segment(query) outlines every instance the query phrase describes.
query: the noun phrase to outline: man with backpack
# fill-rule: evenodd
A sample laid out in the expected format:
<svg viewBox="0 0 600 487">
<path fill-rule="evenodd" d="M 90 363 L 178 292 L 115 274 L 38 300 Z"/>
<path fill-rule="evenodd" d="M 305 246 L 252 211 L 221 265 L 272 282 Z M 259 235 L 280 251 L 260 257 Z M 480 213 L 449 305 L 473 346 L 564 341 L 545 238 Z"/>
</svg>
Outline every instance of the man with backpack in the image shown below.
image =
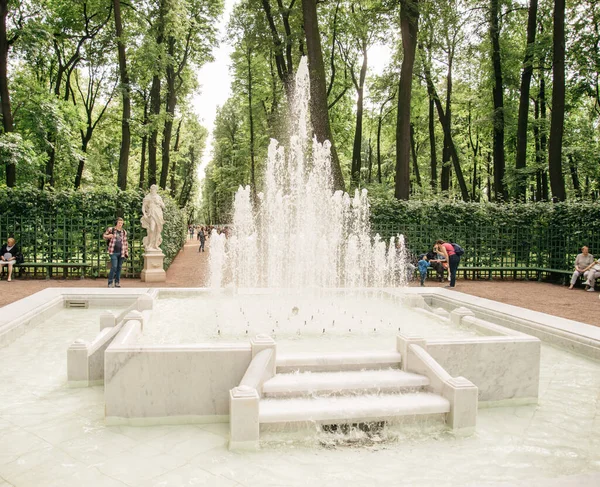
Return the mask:
<svg viewBox="0 0 600 487">
<path fill-rule="evenodd" d="M 458 244 L 448 243 L 440 239 L 436 241 L 437 252 L 444 256 L 449 264 L 450 280 L 450 285 L 447 287 L 454 288 L 456 283 L 456 275 L 461 256 L 464 254 L 464 250 Z"/>
</svg>

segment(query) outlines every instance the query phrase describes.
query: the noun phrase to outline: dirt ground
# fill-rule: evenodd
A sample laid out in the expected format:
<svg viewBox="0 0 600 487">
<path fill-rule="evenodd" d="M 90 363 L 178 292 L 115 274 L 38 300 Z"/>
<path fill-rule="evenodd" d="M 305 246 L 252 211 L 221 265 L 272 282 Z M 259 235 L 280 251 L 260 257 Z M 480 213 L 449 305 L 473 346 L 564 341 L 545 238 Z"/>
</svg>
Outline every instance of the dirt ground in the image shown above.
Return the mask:
<svg viewBox="0 0 600 487">
<path fill-rule="evenodd" d="M 600 327 L 599 298 L 598 292 L 586 292 L 582 289 L 569 290 L 566 286 L 532 281 L 494 280 L 490 281 L 484 280 L 477 281 L 458 279 L 456 287 L 457 291 L 578 321 Z M 137 279 L 121 279 L 121 287 L 201 287 L 206 284 L 208 252 L 198 253 L 198 242 L 188 241 L 167 272 L 167 280 L 163 283 L 146 284 Z M 5 277 L 0 283 L 0 310 L 4 306 L 48 287 L 107 287 L 107 279 L 73 279 L 65 280 L 55 279 L 49 280 L 15 279 L 8 284 Z M 443 286 L 448 282 L 427 281 L 426 286 L 430 287 Z"/>
</svg>

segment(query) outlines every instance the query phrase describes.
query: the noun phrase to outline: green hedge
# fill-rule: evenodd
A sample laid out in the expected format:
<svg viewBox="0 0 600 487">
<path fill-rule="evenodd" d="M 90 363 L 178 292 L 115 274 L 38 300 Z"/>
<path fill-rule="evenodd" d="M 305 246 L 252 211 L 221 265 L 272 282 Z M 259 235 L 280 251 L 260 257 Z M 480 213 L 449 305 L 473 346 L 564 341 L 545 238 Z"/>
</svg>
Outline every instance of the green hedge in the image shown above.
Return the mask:
<svg viewBox="0 0 600 487">
<path fill-rule="evenodd" d="M 582 245 L 588 245 L 591 252 L 600 256 L 600 203 L 594 202 L 534 203 L 515 203 L 503 204 L 450 202 L 446 200 L 416 201 L 399 201 L 385 196 L 371 197 L 372 231 L 386 237 L 400 233 L 406 236 L 408 246 L 415 254 L 430 249 L 434 241 L 439 238 L 460 243 L 466 252 L 460 265 L 470 266 L 522 266 L 572 269 L 574 257 Z"/>
<path fill-rule="evenodd" d="M 146 233 L 140 223 L 143 193 L 137 190 L 121 191 L 117 189 L 100 189 L 81 191 L 64 190 L 60 191 L 45 190 L 41 191 L 32 187 L 21 187 L 13 188 L 1 187 L 0 192 L 0 240 L 4 242 L 9 235 L 14 235 L 22 248 L 25 260 L 48 262 L 85 262 L 92 265 L 87 274 L 94 277 L 107 275 L 107 265 L 106 244 L 101 235 L 107 227 L 113 225 L 117 216 L 124 217 L 130 248 L 130 257 L 124 264 L 123 275 L 130 277 L 138 276 L 143 267 L 143 253 L 142 240 Z M 165 204 L 162 250 L 165 254 L 165 269 L 169 266 L 185 241 L 186 235 L 185 215 L 165 192 L 162 196 Z"/>
</svg>

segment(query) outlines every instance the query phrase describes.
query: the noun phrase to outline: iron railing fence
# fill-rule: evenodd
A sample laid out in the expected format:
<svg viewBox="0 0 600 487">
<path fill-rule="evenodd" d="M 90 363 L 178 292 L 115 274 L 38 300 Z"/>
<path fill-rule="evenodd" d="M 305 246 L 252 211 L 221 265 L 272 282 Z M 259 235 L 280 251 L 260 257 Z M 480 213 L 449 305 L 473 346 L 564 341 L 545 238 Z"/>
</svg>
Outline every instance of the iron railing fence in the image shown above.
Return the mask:
<svg viewBox="0 0 600 487">
<path fill-rule="evenodd" d="M 429 250 L 437 238 L 458 243 L 466 250 L 460 265 L 464 267 L 491 267 L 499 269 L 495 274 L 499 274 L 501 268 L 512 267 L 545 268 L 568 270 L 572 269 L 575 257 L 580 251 L 581 245 L 589 245 L 591 253 L 600 257 L 600 235 L 588 229 L 558 229 L 545 226 L 446 226 L 443 221 L 438 224 L 372 224 L 371 231 L 374 236 L 377 232 L 384 240 L 401 233 L 405 236 L 407 248 L 415 255 Z M 107 227 L 114 225 L 114 219 L 108 216 L 64 215 L 47 212 L 28 217 L 20 216 L 0 215 L 0 242 L 6 242 L 7 236 L 14 236 L 22 249 L 25 260 L 29 262 L 61 262 L 90 264 L 87 275 L 93 277 L 107 276 L 108 256 L 102 234 Z M 137 212 L 124 216 L 128 233 L 129 250 L 130 258 L 124 262 L 123 275 L 129 277 L 138 276 L 143 267 L 143 254 L 142 239 L 146 232 L 141 227 Z M 67 269 L 68 276 L 79 276 L 78 269 Z"/>
<path fill-rule="evenodd" d="M 475 227 L 443 225 L 443 221 L 439 224 L 372 225 L 372 233 L 387 239 L 394 235 L 405 235 L 406 245 L 410 252 L 416 255 L 430 250 L 437 239 L 441 238 L 446 241 L 459 243 L 466 251 L 461 260 L 461 267 L 496 267 L 500 273 L 500 268 L 513 267 L 543 268 L 569 270 L 573 268 L 575 258 L 582 245 L 589 245 L 591 253 L 596 253 L 600 258 L 600 235 L 585 229 L 558 229 L 545 226 L 479 226 Z"/>
<path fill-rule="evenodd" d="M 90 265 L 86 272 L 89 277 L 107 276 L 109 258 L 106 250 L 107 246 L 102 236 L 106 228 L 114 225 L 114 217 L 92 217 L 84 215 L 63 216 L 52 212 L 27 216 L 0 215 L 0 241 L 5 243 L 9 236 L 14 236 L 21 248 L 25 262 L 45 262 L 86 263 Z M 126 277 L 137 277 L 143 268 L 143 255 L 142 239 L 146 232 L 141 227 L 138 214 L 124 215 L 128 234 L 129 258 L 124 261 L 122 275 Z M 68 268 L 62 271 L 67 277 L 80 275 L 80 270 Z"/>
</svg>

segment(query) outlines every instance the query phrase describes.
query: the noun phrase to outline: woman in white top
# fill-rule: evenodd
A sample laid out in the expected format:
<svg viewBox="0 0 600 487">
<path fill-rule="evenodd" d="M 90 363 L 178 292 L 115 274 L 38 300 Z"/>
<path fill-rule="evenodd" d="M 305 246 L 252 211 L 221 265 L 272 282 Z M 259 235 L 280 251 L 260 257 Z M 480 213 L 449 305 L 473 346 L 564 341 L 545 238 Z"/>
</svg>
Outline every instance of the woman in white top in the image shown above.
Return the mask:
<svg viewBox="0 0 600 487">
<path fill-rule="evenodd" d="M 14 238 L 11 237 L 7 239 L 7 244 L 3 245 L 0 251 L 0 269 L 3 270 L 3 266 L 6 265 L 8 266 L 8 282 L 12 281 L 11 280 L 13 267 L 17 260 L 17 254 L 19 253 L 19 249 Z"/>
</svg>

